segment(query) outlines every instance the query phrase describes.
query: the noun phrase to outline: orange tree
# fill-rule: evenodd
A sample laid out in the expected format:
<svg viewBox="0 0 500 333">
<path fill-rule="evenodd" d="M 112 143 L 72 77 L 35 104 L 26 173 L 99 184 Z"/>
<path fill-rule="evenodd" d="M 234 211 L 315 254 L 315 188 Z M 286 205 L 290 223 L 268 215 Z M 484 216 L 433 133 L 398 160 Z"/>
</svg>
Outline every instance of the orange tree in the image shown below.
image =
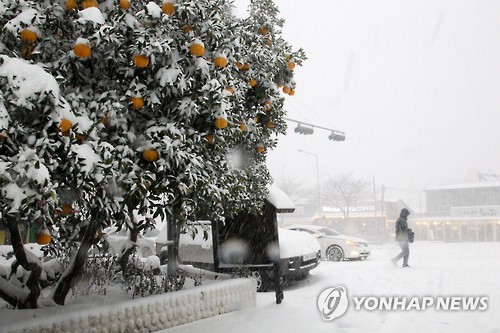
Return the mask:
<svg viewBox="0 0 500 333">
<path fill-rule="evenodd" d="M 282 85 L 294 89 L 292 62 L 298 64 L 305 58 L 302 51 L 293 52 L 281 36 L 282 21 L 277 18 L 278 11 L 272 1 L 252 1 L 248 19 L 238 19 L 233 14 L 228 0 L 170 1 L 108 1 L 50 0 L 38 1 L 14 0 L 0 6 L 0 150 L 1 222 L 10 232 L 16 260 L 11 273 L 23 270 L 24 285 L 9 282 L 11 277 L 0 277 L 0 296 L 16 307 L 37 307 L 41 286 L 54 284 L 50 297 L 56 304 L 63 304 L 70 287 L 83 268 L 90 247 L 99 243 L 102 229 L 110 225 L 128 229 L 133 243 L 141 232 L 153 226 L 155 217 L 166 218 L 174 236 L 186 221 L 202 218 L 220 220 L 244 210 L 258 212 L 266 195 L 266 186 L 271 180 L 265 164 L 267 150 L 276 146 L 276 134 L 285 132 Z M 40 231 L 39 243 L 49 242 L 47 248 L 56 257 L 67 250 L 73 258 L 64 270 L 54 273 L 54 266 L 37 260 L 24 248 L 20 230 L 28 228 Z M 123 269 L 134 246 L 130 246 L 122 252 L 119 261 Z M 175 251 L 172 252 L 170 274 L 175 275 Z"/>
</svg>

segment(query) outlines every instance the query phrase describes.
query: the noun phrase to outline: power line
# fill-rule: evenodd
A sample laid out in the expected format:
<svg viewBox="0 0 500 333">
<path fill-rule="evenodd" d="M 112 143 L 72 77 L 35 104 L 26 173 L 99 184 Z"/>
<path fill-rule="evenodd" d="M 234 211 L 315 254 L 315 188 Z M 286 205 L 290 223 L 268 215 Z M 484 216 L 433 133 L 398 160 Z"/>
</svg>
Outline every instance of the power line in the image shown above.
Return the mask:
<svg viewBox="0 0 500 333">
<path fill-rule="evenodd" d="M 300 103 L 301 105 L 309 111 L 311 112 L 319 118 L 321 118 L 322 121 L 326 123 L 330 126 L 334 128 L 327 119 L 320 114 L 315 111 L 315 110 L 311 108 L 306 104 L 302 102 L 299 98 L 295 97 L 292 99 L 287 99 L 287 102 L 292 102 L 292 104 L 296 102 Z M 306 118 L 307 120 L 307 117 L 303 117 Z"/>
<path fill-rule="evenodd" d="M 291 104 L 287 104 L 290 106 L 298 113 L 299 113 L 300 116 L 305 119 L 305 121 L 311 122 L 308 118 L 308 117 L 304 115 L 301 111 L 301 108 L 300 108 L 295 105 L 290 103 Z"/>
</svg>

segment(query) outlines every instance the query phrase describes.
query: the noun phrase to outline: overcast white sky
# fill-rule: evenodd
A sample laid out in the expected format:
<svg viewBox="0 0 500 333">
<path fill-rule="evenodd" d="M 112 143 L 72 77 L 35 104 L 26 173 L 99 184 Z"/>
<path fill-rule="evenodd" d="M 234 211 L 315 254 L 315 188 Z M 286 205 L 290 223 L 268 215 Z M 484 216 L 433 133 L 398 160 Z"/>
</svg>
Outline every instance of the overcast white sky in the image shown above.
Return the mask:
<svg viewBox="0 0 500 333">
<path fill-rule="evenodd" d="M 302 149 L 318 155 L 320 179 L 325 179 L 330 175 L 352 172 L 355 176 L 371 181 L 375 175 L 376 184 L 396 188 L 421 189 L 428 185 L 455 182 L 477 181 L 477 172 L 500 172 L 500 37 L 500 1 L 492 0 L 312 0 L 308 1 L 275 0 L 285 21 L 284 37 L 296 48 L 303 47 L 308 57 L 304 66 L 296 69 L 297 90 L 295 96 L 288 97 L 285 106 L 290 117 L 346 132 L 346 142 L 333 142 L 328 140 L 329 132 L 318 130 L 310 137 L 293 133 L 295 123 L 289 123 L 289 135 L 280 137 L 279 147 L 269 154 L 268 164 L 274 178 L 279 179 L 280 175 L 296 176 L 315 187 L 315 157 L 296 151 Z M 249 0 L 234 0 L 239 12 L 243 13 L 249 4 Z M 389 197 L 405 197 L 411 193 L 387 191 Z"/>
</svg>

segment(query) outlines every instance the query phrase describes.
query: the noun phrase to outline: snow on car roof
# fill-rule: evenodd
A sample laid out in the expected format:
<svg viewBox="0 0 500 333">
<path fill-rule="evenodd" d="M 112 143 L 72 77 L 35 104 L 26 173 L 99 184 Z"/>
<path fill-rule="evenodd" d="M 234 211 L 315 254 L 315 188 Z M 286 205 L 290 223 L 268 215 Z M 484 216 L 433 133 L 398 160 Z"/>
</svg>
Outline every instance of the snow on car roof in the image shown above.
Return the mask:
<svg viewBox="0 0 500 333">
<path fill-rule="evenodd" d="M 292 229 L 295 228 L 302 228 L 318 230 L 322 228 L 324 228 L 325 227 L 314 225 L 293 225 L 291 226 L 287 227 Z"/>
<path fill-rule="evenodd" d="M 267 201 L 273 205 L 277 209 L 278 213 L 291 213 L 296 209 L 294 204 L 287 194 L 286 194 L 281 190 L 277 187 L 273 185 L 268 185 L 267 188 L 269 192 L 267 199 Z"/>
</svg>

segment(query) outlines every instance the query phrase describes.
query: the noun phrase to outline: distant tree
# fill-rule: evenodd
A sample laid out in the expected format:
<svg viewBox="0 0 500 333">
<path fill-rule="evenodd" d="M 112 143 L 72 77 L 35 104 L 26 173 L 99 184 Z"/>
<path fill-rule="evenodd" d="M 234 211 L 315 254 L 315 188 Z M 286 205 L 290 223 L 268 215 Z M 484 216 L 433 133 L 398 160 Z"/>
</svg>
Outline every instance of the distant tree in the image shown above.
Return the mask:
<svg viewBox="0 0 500 333">
<path fill-rule="evenodd" d="M 303 199 L 308 197 L 308 191 L 304 188 L 304 184 L 294 176 L 282 174 L 277 178 L 275 180 L 275 185 L 279 188 L 291 198 L 294 203 L 300 202 Z"/>
<path fill-rule="evenodd" d="M 351 208 L 356 206 L 367 194 L 367 190 L 370 185 L 370 183 L 362 179 L 356 178 L 351 173 L 335 176 L 330 176 L 326 182 L 322 190 L 323 202 L 331 204 L 339 209 L 343 213 L 345 221 L 349 221 L 349 215 Z"/>
</svg>

